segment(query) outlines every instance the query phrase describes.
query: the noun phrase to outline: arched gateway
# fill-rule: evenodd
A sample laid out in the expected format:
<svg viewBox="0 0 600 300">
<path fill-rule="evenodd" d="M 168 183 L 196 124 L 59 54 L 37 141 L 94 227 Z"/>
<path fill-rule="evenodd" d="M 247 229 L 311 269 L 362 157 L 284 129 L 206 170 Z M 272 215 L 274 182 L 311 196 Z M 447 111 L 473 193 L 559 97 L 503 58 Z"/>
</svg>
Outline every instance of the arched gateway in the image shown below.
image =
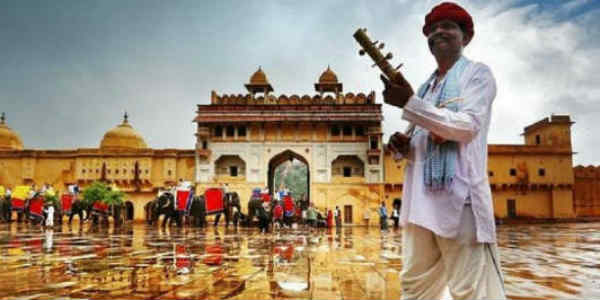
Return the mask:
<svg viewBox="0 0 600 300">
<path fill-rule="evenodd" d="M 281 166 L 284 162 L 288 161 L 292 162 L 294 159 L 299 161 L 303 163 L 306 167 L 308 171 L 305 179 L 307 184 L 307 188 L 304 192 L 303 190 L 301 194 L 306 196 L 306 199 L 310 199 L 310 170 L 308 162 L 303 156 L 290 150 L 285 151 L 280 153 L 271 158 L 269 162 L 268 177 L 268 185 L 269 191 L 277 192 L 278 188 L 275 182 L 275 172 L 277 168 Z M 296 199 L 299 200 L 305 200 L 303 199 Z"/>
<path fill-rule="evenodd" d="M 211 104 L 198 106 L 197 115 L 194 121 L 198 124 L 196 135 L 196 180 L 200 191 L 206 188 L 227 184 L 229 189 L 238 192 L 242 200 L 244 209 L 253 188 L 269 188 L 270 193 L 274 193 L 274 173 L 277 166 L 288 160 L 298 160 L 308 167 L 307 182 L 309 199 L 323 212 L 336 206 L 353 212 L 354 216 L 361 216 L 369 211 L 374 212 L 384 197 L 384 184 L 381 122 L 382 118 L 381 104 L 375 104 L 375 93 L 364 94 L 342 93 L 342 85 L 333 71 L 327 67 L 314 87 L 318 94 L 313 96 L 286 95 L 272 96 L 273 88 L 261 68 L 251 76 L 249 83 L 245 85 L 249 93 L 245 95 L 218 95 L 213 91 L 211 95 Z M 354 217 L 350 222 L 364 224 L 363 219 Z"/>
</svg>

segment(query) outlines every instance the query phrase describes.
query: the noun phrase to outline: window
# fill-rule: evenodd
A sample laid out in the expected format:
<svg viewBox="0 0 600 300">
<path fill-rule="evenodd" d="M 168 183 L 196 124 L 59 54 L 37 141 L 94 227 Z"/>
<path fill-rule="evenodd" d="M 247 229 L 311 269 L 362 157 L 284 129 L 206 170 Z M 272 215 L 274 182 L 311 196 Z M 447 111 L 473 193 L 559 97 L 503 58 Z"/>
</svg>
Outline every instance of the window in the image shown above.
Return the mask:
<svg viewBox="0 0 600 300">
<path fill-rule="evenodd" d="M 119 170 L 117 168 L 115 171 L 115 174 L 119 174 Z"/>
<path fill-rule="evenodd" d="M 495 174 L 494 173 L 493 171 L 488 171 L 488 176 L 491 177 Z"/>
<path fill-rule="evenodd" d="M 343 170 L 343 176 L 346 177 L 351 177 L 352 173 L 352 168 L 350 167 L 344 167 Z"/>
<path fill-rule="evenodd" d="M 111 174 L 111 170 L 109 168 L 107 171 L 108 174 Z"/>
<path fill-rule="evenodd" d="M 170 170 L 168 170 L 167 174 L 168 172 L 168 176 L 171 176 L 172 175 L 172 171 Z"/>
<path fill-rule="evenodd" d="M 370 149 L 374 150 L 378 149 L 378 142 L 376 137 L 372 137 L 374 138 L 371 138 L 370 147 Z"/>
<path fill-rule="evenodd" d="M 148 168 L 147 170 L 146 168 L 145 173 L 148 174 L 149 172 Z"/>
<path fill-rule="evenodd" d="M 202 141 L 202 149 L 207 149 L 207 141 Z"/>
<path fill-rule="evenodd" d="M 343 127 L 343 135 L 346 136 L 352 136 L 352 127 L 347 125 Z"/>
<path fill-rule="evenodd" d="M 247 136 L 246 135 L 246 127 L 244 126 L 240 126 L 238 129 L 238 136 L 243 137 Z"/>
<path fill-rule="evenodd" d="M 217 126 L 215 127 L 214 136 L 217 137 L 222 137 L 223 133 L 223 129 L 222 126 Z"/>
<path fill-rule="evenodd" d="M 535 140 L 536 138 L 536 145 L 540 145 L 541 141 L 540 135 L 536 135 Z"/>
<path fill-rule="evenodd" d="M 340 134 L 340 130 L 338 126 L 334 126 L 332 127 L 331 128 L 331 136 L 339 136 Z"/>
<path fill-rule="evenodd" d="M 516 200 L 514 199 L 507 199 L 507 213 L 509 218 L 515 218 L 517 215 L 516 204 Z"/>
<path fill-rule="evenodd" d="M 82 174 L 85 174 L 86 172 L 86 170 L 84 169 L 82 169 Z"/>
<path fill-rule="evenodd" d="M 235 134 L 235 128 L 232 126 L 228 126 L 226 130 L 226 133 L 227 137 L 233 137 Z"/>
<path fill-rule="evenodd" d="M 355 128 L 356 134 L 356 136 L 364 136 L 365 134 L 364 127 L 360 126 Z"/>
<path fill-rule="evenodd" d="M 236 166 L 230 166 L 229 169 L 230 176 L 235 177 L 239 176 L 238 175 L 238 167 Z"/>
<path fill-rule="evenodd" d="M 512 168 L 511 167 L 509 174 L 510 172 L 510 176 L 516 176 L 516 169 Z"/>
<path fill-rule="evenodd" d="M 538 175 L 541 176 L 545 176 L 545 170 L 544 168 L 540 168 L 538 171 Z"/>
</svg>

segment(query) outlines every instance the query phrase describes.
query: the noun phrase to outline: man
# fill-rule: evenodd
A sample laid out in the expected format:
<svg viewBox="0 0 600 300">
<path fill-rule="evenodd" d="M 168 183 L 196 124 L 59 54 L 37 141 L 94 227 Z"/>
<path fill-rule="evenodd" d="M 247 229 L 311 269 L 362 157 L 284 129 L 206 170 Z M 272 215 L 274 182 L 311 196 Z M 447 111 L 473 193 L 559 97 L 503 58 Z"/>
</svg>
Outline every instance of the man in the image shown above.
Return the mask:
<svg viewBox="0 0 600 300">
<path fill-rule="evenodd" d="M 311 228 L 316 227 L 317 213 L 317 212 L 314 206 L 314 203 L 311 202 L 308 209 L 306 214 L 306 218 L 309 228 Z"/>
<path fill-rule="evenodd" d="M 398 229 L 399 225 L 399 209 L 398 207 L 394 205 L 392 211 L 391 219 L 393 220 L 394 224 L 394 230 Z"/>
<path fill-rule="evenodd" d="M 405 259 L 402 274 L 403 299 L 439 299 L 447 286 L 454 299 L 505 299 L 503 280 L 498 257 L 491 193 L 487 176 L 487 138 L 490 121 L 492 103 L 496 95 L 495 79 L 487 65 L 470 61 L 462 55 L 463 47 L 468 45 L 474 34 L 472 18 L 462 7 L 452 3 L 443 3 L 433 8 L 425 18 L 423 32 L 427 38 L 430 50 L 437 62 L 437 69 L 415 94 L 409 83 L 401 76 L 392 82 L 382 76 L 385 87 L 384 102 L 404 109 L 401 117 L 412 124 L 409 136 L 396 133 L 390 138 L 389 147 L 396 157 L 407 157 L 408 161 L 406 169 L 400 220 L 404 230 L 403 239 L 403 252 Z"/>
<path fill-rule="evenodd" d="M 385 202 L 381 202 L 381 204 L 378 210 L 378 211 L 380 218 L 380 229 L 383 233 L 383 231 L 387 231 L 387 210 L 385 204 Z"/>
<path fill-rule="evenodd" d="M 4 209 L 4 218 L 7 222 L 11 222 L 12 214 L 12 205 L 11 201 L 12 193 L 11 188 L 7 186 L 5 192 L 5 194 L 4 199 L 0 199 L 0 201 L 3 201 Z"/>
<path fill-rule="evenodd" d="M 54 204 L 50 203 L 46 209 L 45 211 L 47 215 L 45 221 L 45 226 L 48 227 L 52 228 L 54 224 L 53 222 L 54 218 Z"/>
<path fill-rule="evenodd" d="M 334 215 L 336 227 L 338 230 L 341 226 L 341 212 L 338 206 L 335 207 Z"/>
<path fill-rule="evenodd" d="M 273 212 L 273 225 L 278 224 L 278 228 L 282 228 L 283 226 L 283 208 L 280 201 L 276 201 L 275 199 L 274 203 Z"/>
</svg>

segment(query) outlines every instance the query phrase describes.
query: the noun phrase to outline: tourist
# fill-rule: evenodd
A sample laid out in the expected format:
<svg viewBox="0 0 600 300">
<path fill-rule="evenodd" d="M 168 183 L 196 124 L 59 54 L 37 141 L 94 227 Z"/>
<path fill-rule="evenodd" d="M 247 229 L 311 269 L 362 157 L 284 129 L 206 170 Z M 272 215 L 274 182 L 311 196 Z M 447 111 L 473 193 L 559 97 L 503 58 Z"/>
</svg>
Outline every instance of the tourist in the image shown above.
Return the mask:
<svg viewBox="0 0 600 300">
<path fill-rule="evenodd" d="M 378 210 L 378 211 L 380 218 L 380 229 L 383 233 L 383 231 L 387 231 L 387 210 L 385 206 L 385 202 L 381 202 L 381 204 Z"/>
<path fill-rule="evenodd" d="M 385 88 L 383 94 L 384 102 L 403 109 L 402 118 L 412 124 L 406 134 L 394 133 L 388 144 L 390 150 L 396 158 L 408 157 L 405 170 L 402 208 L 400 214 L 400 223 L 403 227 L 403 243 L 402 297 L 408 299 L 439 299 L 447 286 L 454 299 L 505 299 L 502 274 L 497 252 L 493 205 L 487 173 L 487 140 L 491 117 L 492 103 L 496 95 L 496 84 L 490 68 L 486 64 L 473 62 L 462 55 L 463 48 L 469 44 L 474 34 L 472 17 L 463 8 L 453 3 L 441 3 L 433 8 L 425 18 L 423 29 L 429 48 L 437 63 L 437 69 L 415 94 L 411 86 L 402 76 L 397 76 L 392 83 L 382 75 Z"/>
<path fill-rule="evenodd" d="M 314 227 L 318 224 L 316 223 L 317 217 L 317 212 L 314 206 L 314 203 L 310 203 L 310 205 L 307 211 L 306 215 L 307 223 L 310 228 Z"/>
<path fill-rule="evenodd" d="M 268 231 L 269 224 L 270 220 L 269 217 L 270 207 L 270 202 L 263 201 L 261 204 L 261 210 L 260 208 L 258 212 L 259 224 L 259 228 L 261 233 L 267 233 Z"/>
<path fill-rule="evenodd" d="M 302 209 L 301 214 L 301 223 L 305 228 L 308 224 L 308 221 L 307 216 L 308 212 L 308 208 L 304 208 L 306 209 Z"/>
<path fill-rule="evenodd" d="M 394 224 L 394 229 L 398 229 L 399 225 L 399 210 L 398 208 L 394 206 L 392 212 L 391 219 L 393 220 Z"/>
<path fill-rule="evenodd" d="M 72 184 L 68 186 L 68 190 L 71 195 L 73 195 L 73 200 L 76 200 L 79 192 L 79 188 L 77 184 Z"/>
<path fill-rule="evenodd" d="M 5 194 L 4 199 L 0 199 L 0 200 L 5 201 L 4 204 L 4 218 L 7 222 L 11 222 L 12 216 L 12 202 L 11 204 L 12 192 L 10 186 L 6 186 Z"/>
<path fill-rule="evenodd" d="M 334 221 L 333 212 L 329 209 L 327 209 L 327 228 L 332 228 L 333 226 L 333 219 Z"/>
<path fill-rule="evenodd" d="M 336 205 L 334 213 L 335 224 L 337 229 L 339 229 L 341 226 L 341 212 L 338 205 L 337 207 Z"/>
<path fill-rule="evenodd" d="M 46 215 L 45 224 L 46 227 L 53 227 L 54 223 L 53 224 L 54 218 L 54 204 L 52 203 L 50 203 L 45 211 Z"/>
<path fill-rule="evenodd" d="M 274 205 L 273 212 L 273 225 L 277 224 L 279 229 L 280 228 L 283 226 L 283 208 L 280 202 L 281 201 L 274 201 L 275 207 Z"/>
</svg>

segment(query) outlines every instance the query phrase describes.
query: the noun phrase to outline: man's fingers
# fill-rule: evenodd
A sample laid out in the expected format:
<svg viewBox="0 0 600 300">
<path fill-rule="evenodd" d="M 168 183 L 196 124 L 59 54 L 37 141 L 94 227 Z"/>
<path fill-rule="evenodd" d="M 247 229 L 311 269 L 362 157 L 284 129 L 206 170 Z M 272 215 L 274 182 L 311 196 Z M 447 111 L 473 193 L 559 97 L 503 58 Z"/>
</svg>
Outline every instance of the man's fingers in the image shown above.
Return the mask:
<svg viewBox="0 0 600 300">
<path fill-rule="evenodd" d="M 383 82 L 385 87 L 388 88 L 390 85 L 390 81 L 382 74 L 380 74 L 380 78 L 382 82 Z"/>
</svg>

